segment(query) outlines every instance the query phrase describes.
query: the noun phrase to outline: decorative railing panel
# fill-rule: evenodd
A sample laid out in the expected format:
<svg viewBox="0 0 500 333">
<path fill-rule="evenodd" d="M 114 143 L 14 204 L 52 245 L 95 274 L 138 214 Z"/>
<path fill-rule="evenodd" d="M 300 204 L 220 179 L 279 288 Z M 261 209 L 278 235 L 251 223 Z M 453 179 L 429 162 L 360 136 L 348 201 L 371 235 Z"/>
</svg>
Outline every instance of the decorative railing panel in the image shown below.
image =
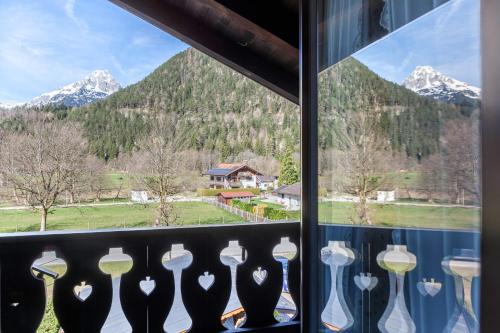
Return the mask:
<svg viewBox="0 0 500 333">
<path fill-rule="evenodd" d="M 324 332 L 333 331 L 363 333 L 379 332 L 386 333 L 442 332 L 447 333 L 478 333 L 479 277 L 480 270 L 479 249 L 480 233 L 470 231 L 428 230 L 378 228 L 359 226 L 321 225 L 319 230 L 322 237 L 320 241 L 322 265 L 320 269 L 322 302 L 321 325 Z"/>
<path fill-rule="evenodd" d="M 137 230 L 9 235 L 0 237 L 1 330 L 6 333 L 35 332 L 42 321 L 46 307 L 46 292 L 52 293 L 55 316 L 66 333 L 118 332 L 219 332 L 227 329 L 265 331 L 272 329 L 292 332 L 298 329 L 297 321 L 292 321 L 299 308 L 300 265 L 298 259 L 299 223 L 266 223 L 241 225 Z M 236 291 L 237 298 L 230 297 L 232 289 Z M 127 267 L 124 257 L 132 261 Z M 44 260 L 37 260 L 45 252 Z"/>
</svg>

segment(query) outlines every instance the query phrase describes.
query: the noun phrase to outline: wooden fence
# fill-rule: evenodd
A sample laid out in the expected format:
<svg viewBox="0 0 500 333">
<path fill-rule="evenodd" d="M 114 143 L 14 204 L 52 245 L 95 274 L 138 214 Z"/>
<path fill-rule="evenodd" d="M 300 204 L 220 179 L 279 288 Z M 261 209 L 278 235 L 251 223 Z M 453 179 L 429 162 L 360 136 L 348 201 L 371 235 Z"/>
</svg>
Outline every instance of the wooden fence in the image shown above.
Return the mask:
<svg viewBox="0 0 500 333">
<path fill-rule="evenodd" d="M 257 215 L 247 211 L 245 211 L 233 206 L 227 205 L 218 201 L 215 199 L 204 198 L 203 201 L 204 202 L 211 204 L 219 208 L 226 210 L 226 211 L 239 216 L 243 218 L 247 221 L 256 223 L 267 222 L 271 221 L 270 219 L 260 216 Z"/>
</svg>

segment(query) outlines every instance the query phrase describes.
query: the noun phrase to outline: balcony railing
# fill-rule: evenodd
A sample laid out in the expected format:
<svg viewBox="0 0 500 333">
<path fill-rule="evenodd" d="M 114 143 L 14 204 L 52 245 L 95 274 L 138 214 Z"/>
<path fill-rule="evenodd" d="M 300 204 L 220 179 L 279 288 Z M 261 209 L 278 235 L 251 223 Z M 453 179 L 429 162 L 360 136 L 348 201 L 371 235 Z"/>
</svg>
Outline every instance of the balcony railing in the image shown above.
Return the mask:
<svg viewBox="0 0 500 333">
<path fill-rule="evenodd" d="M 35 332 L 42 321 L 48 300 L 53 303 L 54 313 L 65 332 L 218 332 L 223 331 L 298 332 L 300 274 L 299 253 L 299 224 L 291 222 L 137 230 L 9 235 L 0 237 L 1 332 Z M 410 332 L 478 332 L 479 263 L 478 256 L 479 232 L 465 231 L 401 229 L 332 225 L 320 225 L 322 250 L 318 255 L 322 262 L 318 275 L 321 314 L 318 319 L 325 331 L 401 333 Z M 130 261 L 131 268 L 124 265 L 124 257 Z"/>
<path fill-rule="evenodd" d="M 479 276 L 480 272 L 479 251 L 480 233 L 472 231 L 406 229 L 381 228 L 358 226 L 320 225 L 321 262 L 319 274 L 321 319 L 322 327 L 328 331 L 355 332 L 412 333 L 445 332 L 478 333 L 479 303 Z"/>
<path fill-rule="evenodd" d="M 267 223 L 225 226 L 165 228 L 150 230 L 137 230 L 10 235 L 0 236 L 1 294 L 1 331 L 7 333 L 36 332 L 43 319 L 48 302 L 53 303 L 54 313 L 65 333 L 80 332 L 217 332 L 227 330 L 264 332 L 269 330 L 288 332 L 298 331 L 299 325 L 294 319 L 298 313 L 300 268 L 298 259 L 299 223 Z M 126 268 L 125 261 L 133 266 Z"/>
</svg>

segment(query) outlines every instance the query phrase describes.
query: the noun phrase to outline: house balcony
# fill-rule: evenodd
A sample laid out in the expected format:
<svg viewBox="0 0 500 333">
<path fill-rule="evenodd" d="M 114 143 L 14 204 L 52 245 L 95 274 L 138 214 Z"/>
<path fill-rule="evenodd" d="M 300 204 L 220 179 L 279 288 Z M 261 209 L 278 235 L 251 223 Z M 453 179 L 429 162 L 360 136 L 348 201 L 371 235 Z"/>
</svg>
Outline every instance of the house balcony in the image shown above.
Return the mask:
<svg viewBox="0 0 500 333">
<path fill-rule="evenodd" d="M 242 182 L 238 180 L 232 180 L 228 182 L 229 186 L 232 188 L 238 188 L 242 187 Z"/>
<path fill-rule="evenodd" d="M 1 286 L 1 332 L 36 332 L 44 316 L 47 300 L 53 300 L 54 313 L 65 332 L 218 332 L 222 331 L 269 332 L 299 332 L 300 299 L 299 222 L 186 227 L 91 232 L 7 234 L 0 237 Z M 339 225 L 320 225 L 321 233 L 319 258 L 322 263 L 318 272 L 321 317 L 317 320 L 327 332 L 351 327 L 357 332 L 370 332 L 376 327 L 391 325 L 395 321 L 410 326 L 418 324 L 418 332 L 436 332 L 460 323 L 457 313 L 474 325 L 479 315 L 476 310 L 479 291 L 477 254 L 468 248 L 479 241 L 478 232 L 379 228 Z M 419 246 L 422 242 L 432 244 L 432 248 Z M 123 264 L 126 260 L 131 264 L 127 269 Z"/>
</svg>

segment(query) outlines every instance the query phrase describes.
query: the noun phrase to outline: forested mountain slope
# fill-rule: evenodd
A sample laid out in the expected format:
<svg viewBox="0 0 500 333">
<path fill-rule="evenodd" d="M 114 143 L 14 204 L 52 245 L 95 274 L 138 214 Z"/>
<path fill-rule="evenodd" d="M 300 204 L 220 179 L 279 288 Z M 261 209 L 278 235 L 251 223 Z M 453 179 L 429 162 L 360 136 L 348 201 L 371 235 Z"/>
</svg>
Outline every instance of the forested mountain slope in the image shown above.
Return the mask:
<svg viewBox="0 0 500 333">
<path fill-rule="evenodd" d="M 133 151 L 137 139 L 147 134 L 149 125 L 160 115 L 167 114 L 176 119 L 176 134 L 180 149 L 215 150 L 221 153 L 222 159 L 249 149 L 260 155 L 276 155 L 287 147 L 298 147 L 300 135 L 299 110 L 297 106 L 194 49 L 188 49 L 170 59 L 141 81 L 117 92 L 105 99 L 79 108 L 69 109 L 50 109 L 61 118 L 68 117 L 83 123 L 93 152 L 102 157 L 107 152 L 112 158 L 123 152 Z M 335 134 L 342 123 L 351 112 L 376 112 L 381 129 L 388 137 L 394 149 L 405 151 L 410 156 L 420 153 L 427 155 L 437 150 L 440 130 L 443 120 L 461 116 L 468 112 L 457 106 L 443 103 L 425 98 L 403 87 L 381 78 L 355 59 L 350 58 L 324 71 L 319 77 L 320 101 L 320 148 L 335 148 L 338 143 Z"/>
</svg>

